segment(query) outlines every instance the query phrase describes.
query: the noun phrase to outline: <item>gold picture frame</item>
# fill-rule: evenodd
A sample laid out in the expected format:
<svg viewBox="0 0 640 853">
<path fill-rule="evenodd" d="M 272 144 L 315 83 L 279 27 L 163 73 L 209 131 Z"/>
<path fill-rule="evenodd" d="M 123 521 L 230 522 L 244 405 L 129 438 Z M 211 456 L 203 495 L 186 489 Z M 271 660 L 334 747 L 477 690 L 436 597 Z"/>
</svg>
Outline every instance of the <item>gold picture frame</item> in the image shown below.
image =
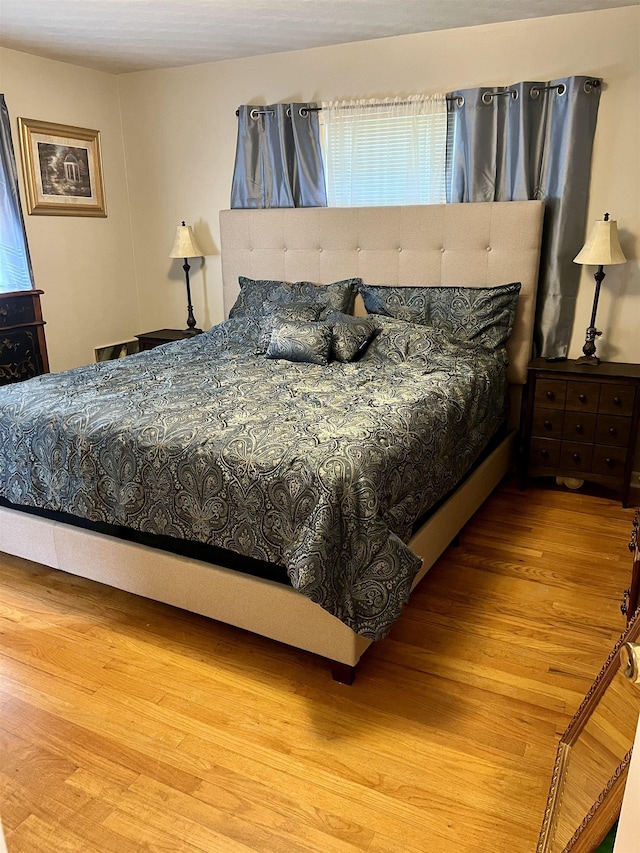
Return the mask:
<svg viewBox="0 0 640 853">
<path fill-rule="evenodd" d="M 106 217 L 100 141 L 100 133 L 96 130 L 23 118 L 18 118 L 18 126 L 28 214 Z"/>
</svg>

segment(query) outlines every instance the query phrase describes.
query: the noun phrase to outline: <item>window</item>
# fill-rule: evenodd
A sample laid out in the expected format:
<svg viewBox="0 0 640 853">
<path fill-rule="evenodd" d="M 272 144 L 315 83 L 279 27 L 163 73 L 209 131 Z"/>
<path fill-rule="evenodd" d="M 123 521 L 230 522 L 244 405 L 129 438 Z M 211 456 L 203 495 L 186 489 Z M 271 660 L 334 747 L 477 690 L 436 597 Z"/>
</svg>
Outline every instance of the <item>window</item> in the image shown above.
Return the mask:
<svg viewBox="0 0 640 853">
<path fill-rule="evenodd" d="M 445 203 L 446 197 L 447 103 L 444 95 L 429 96 L 417 95 L 404 99 L 373 101 L 331 102 L 323 105 L 320 115 L 321 137 L 327 192 L 328 206 L 361 206 Z"/>
<path fill-rule="evenodd" d="M 8 292 L 33 289 L 33 282 L 29 254 L 22 216 L 18 190 L 17 173 L 8 112 L 3 95 L 0 95 L 0 292 Z"/>
</svg>

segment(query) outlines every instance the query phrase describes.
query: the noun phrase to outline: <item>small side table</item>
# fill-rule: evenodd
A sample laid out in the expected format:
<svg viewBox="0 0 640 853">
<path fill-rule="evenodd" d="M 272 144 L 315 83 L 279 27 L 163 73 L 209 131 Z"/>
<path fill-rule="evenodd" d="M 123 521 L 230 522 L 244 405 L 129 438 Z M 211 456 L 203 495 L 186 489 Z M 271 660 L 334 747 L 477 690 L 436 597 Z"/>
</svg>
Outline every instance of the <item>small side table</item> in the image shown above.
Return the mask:
<svg viewBox="0 0 640 853">
<path fill-rule="evenodd" d="M 186 330 L 166 329 L 162 329 L 135 335 L 139 342 L 139 350 L 143 351 L 152 349 L 157 346 L 163 344 L 191 338 L 196 334 L 200 334 L 201 330 L 195 333 Z"/>
<path fill-rule="evenodd" d="M 526 394 L 526 412 L 521 487 L 525 488 L 528 477 L 547 476 L 582 479 L 600 484 L 619 492 L 624 507 L 629 506 L 631 474 L 640 418 L 640 365 L 624 363 L 602 362 L 598 366 L 584 365 L 571 360 L 553 363 L 538 357 L 529 364 Z"/>
</svg>

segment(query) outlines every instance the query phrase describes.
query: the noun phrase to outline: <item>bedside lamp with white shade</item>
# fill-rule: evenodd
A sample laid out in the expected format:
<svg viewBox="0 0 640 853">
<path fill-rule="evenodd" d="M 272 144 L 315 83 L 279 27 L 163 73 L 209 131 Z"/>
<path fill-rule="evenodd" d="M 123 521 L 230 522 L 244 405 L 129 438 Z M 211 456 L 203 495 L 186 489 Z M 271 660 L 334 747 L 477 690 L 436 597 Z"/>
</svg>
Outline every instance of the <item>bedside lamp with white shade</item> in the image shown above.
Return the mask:
<svg viewBox="0 0 640 853">
<path fill-rule="evenodd" d="M 183 220 L 181 225 L 177 226 L 175 240 L 169 258 L 184 258 L 183 269 L 185 273 L 188 307 L 187 332 L 194 335 L 200 333 L 202 330 L 196 327 L 196 322 L 191 301 L 189 274 L 190 266 L 188 262 L 188 258 L 193 258 L 204 257 L 204 254 L 196 242 L 191 226 L 187 226 Z"/>
<path fill-rule="evenodd" d="M 595 222 L 586 242 L 573 262 L 585 265 L 597 265 L 598 269 L 594 275 L 596 284 L 590 324 L 586 331 L 586 337 L 583 349 L 584 355 L 576 360 L 579 364 L 598 365 L 601 361 L 596 355 L 595 339 L 602 334 L 595 326 L 600 287 L 605 275 L 602 267 L 606 266 L 625 263 L 627 260 L 619 244 L 617 226 L 617 221 L 609 219 L 609 213 L 604 213 L 604 219 Z"/>
</svg>

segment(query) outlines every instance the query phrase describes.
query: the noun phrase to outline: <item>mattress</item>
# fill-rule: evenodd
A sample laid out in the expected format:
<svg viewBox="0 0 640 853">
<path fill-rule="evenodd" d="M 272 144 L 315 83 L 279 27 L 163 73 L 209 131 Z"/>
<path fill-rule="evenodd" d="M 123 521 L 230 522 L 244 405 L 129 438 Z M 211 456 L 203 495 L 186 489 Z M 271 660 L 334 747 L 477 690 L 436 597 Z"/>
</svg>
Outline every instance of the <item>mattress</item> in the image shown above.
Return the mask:
<svg viewBox="0 0 640 853">
<path fill-rule="evenodd" d="M 0 496 L 15 505 L 68 513 L 89 521 L 127 527 L 142 532 L 208 544 L 285 567 L 292 586 L 366 638 L 380 639 L 387 634 L 407 600 L 421 561 L 406 546 L 414 522 L 457 484 L 505 419 L 507 392 L 505 353 L 455 341 L 446 331 L 377 316 L 377 334 L 363 355 L 351 363 L 314 364 L 266 358 L 259 346 L 261 324 L 249 318 L 229 319 L 202 335 L 122 359 L 41 377 L 0 389 Z"/>
</svg>

